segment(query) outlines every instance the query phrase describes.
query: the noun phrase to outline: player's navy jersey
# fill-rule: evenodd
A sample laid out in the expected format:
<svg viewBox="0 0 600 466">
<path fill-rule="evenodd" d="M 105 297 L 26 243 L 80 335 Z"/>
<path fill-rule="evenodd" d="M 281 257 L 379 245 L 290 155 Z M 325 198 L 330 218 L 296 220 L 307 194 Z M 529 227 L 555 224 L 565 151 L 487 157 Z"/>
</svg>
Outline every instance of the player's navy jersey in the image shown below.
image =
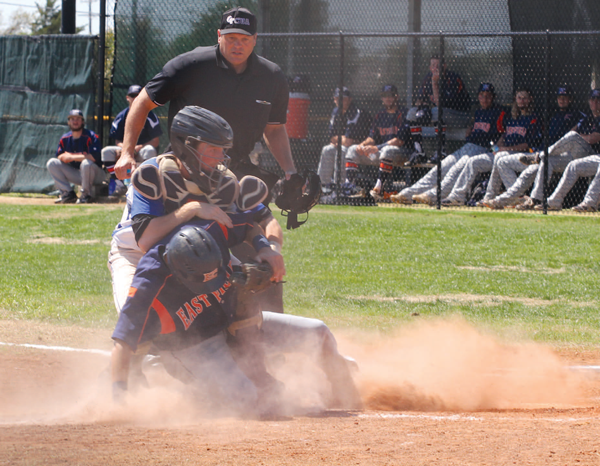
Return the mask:
<svg viewBox="0 0 600 466">
<path fill-rule="evenodd" d="M 473 125 L 471 133 L 466 139 L 467 142 L 488 148 L 490 144 L 498 141 L 504 131 L 504 124 L 506 117 L 506 110 L 499 106 L 493 106 L 487 109 L 480 108 L 475 112 Z"/>
<path fill-rule="evenodd" d="M 176 279 L 163 259 L 165 247 L 173 236 L 184 226 L 178 228 L 151 248 L 139 262 L 132 282 L 127 300 L 120 314 L 112 338 L 123 341 L 134 350 L 141 344 L 151 340 L 158 348 L 175 350 L 186 348 L 212 336 L 225 329 L 234 320 L 236 301 L 236 295 L 229 281 L 231 273 L 229 246 L 240 244 L 253 224 L 247 221 L 251 215 L 250 211 L 232 217 L 234 228 L 227 229 L 214 221 L 198 219 L 185 225 L 197 226 L 209 232 L 218 244 L 227 273 L 227 280 L 222 286 L 204 294 L 194 293 Z"/>
<path fill-rule="evenodd" d="M 147 118 L 141 133 L 136 144 L 142 145 L 146 144 L 156 137 L 160 137 L 163 133 L 160 124 L 159 119 L 153 111 L 149 111 Z M 128 106 L 117 115 L 111 126 L 109 137 L 115 140 L 123 142 L 124 138 L 124 133 L 127 116 L 130 108 Z"/>
<path fill-rule="evenodd" d="M 342 134 L 346 137 L 352 139 L 356 142 L 360 142 L 367 138 L 371 124 L 371 117 L 363 110 L 359 109 L 351 102 L 345 114 L 340 117 L 338 114 L 338 107 L 335 107 L 332 112 L 329 127 L 329 131 L 330 137 L 337 136 L 341 125 Z"/>
<path fill-rule="evenodd" d="M 444 74 L 445 79 L 443 87 L 443 97 L 440 93 L 444 107 L 460 111 L 469 111 L 471 106 L 471 100 L 462 79 L 457 73 L 447 70 Z M 430 71 L 425 77 L 422 83 L 420 91 L 420 98 L 424 104 L 433 105 L 430 98 L 433 94 L 432 85 L 432 74 Z"/>
<path fill-rule="evenodd" d="M 56 157 L 65 152 L 72 153 L 87 153 L 93 156 L 96 164 L 100 167 L 102 167 L 100 143 L 97 136 L 93 131 L 83 128 L 82 135 L 78 138 L 74 140 L 72 130 L 62 135 L 57 148 Z M 76 168 L 80 168 L 80 162 L 71 162 L 68 164 Z"/>
<path fill-rule="evenodd" d="M 549 144 L 553 144 L 574 128 L 578 123 L 587 116 L 584 113 L 569 107 L 565 109 L 560 109 L 554 114 L 549 123 L 548 134 L 549 140 Z"/>
<path fill-rule="evenodd" d="M 588 135 L 594 133 L 600 133 L 600 116 L 596 117 L 589 115 L 580 121 L 577 125 L 576 132 L 583 135 Z M 592 147 L 597 153 L 600 152 L 600 141 L 599 143 L 592 145 Z"/>
<path fill-rule="evenodd" d="M 528 147 L 535 150 L 539 150 L 542 143 L 541 126 L 539 119 L 535 113 L 528 115 L 522 115 L 515 119 L 511 117 L 506 120 L 505 126 L 504 145 L 510 147 L 518 145 L 523 143 L 527 143 Z"/>
<path fill-rule="evenodd" d="M 404 124 L 405 114 L 405 109 L 398 108 L 394 113 L 390 113 L 385 109 L 383 109 L 377 113 L 373 122 L 369 135 L 369 137 L 373 139 L 377 146 L 397 137 L 400 130 Z"/>
<path fill-rule="evenodd" d="M 233 159 L 230 168 L 234 169 L 240 161 L 246 161 L 256 142 L 260 140 L 267 124 L 286 124 L 289 90 L 287 80 L 279 66 L 253 53 L 249 57 L 246 70 L 239 75 L 222 56 L 217 46 L 197 48 L 173 58 L 163 68 L 145 87 L 150 99 L 159 106 L 169 103 L 168 129 L 176 113 L 187 105 L 196 105 L 210 110 L 224 118 L 232 127 L 234 135 L 233 147 L 226 152 Z"/>
</svg>

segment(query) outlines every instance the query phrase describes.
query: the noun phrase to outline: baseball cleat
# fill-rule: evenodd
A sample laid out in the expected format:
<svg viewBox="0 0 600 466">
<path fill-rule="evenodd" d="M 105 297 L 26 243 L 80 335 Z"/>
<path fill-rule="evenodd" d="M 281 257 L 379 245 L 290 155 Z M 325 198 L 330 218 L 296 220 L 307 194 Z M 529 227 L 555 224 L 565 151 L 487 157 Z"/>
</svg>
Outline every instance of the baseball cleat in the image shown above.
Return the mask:
<svg viewBox="0 0 600 466">
<path fill-rule="evenodd" d="M 429 196 L 428 195 L 423 193 L 423 194 L 414 195 L 413 197 L 413 201 L 420 204 L 425 204 L 430 205 L 434 204 L 435 201 Z"/>
<path fill-rule="evenodd" d="M 578 205 L 573 207 L 571 210 L 578 212 L 595 212 L 598 210 L 594 207 L 582 203 Z"/>
<path fill-rule="evenodd" d="M 395 203 L 401 204 L 412 205 L 413 203 L 412 199 L 410 199 L 405 196 L 401 193 L 399 193 L 394 195 L 390 196 L 390 200 Z"/>
<path fill-rule="evenodd" d="M 68 192 L 63 194 L 53 203 L 58 204 L 66 204 L 75 203 L 78 199 L 74 191 L 70 191 Z"/>
<path fill-rule="evenodd" d="M 94 203 L 94 199 L 89 195 L 83 195 L 77 200 L 76 204 L 81 204 Z"/>
<path fill-rule="evenodd" d="M 482 201 L 483 206 L 493 210 L 502 210 L 505 208 L 504 207 L 500 202 L 495 199 L 488 199 L 490 200 L 486 200 Z"/>
<path fill-rule="evenodd" d="M 379 192 L 374 189 L 371 189 L 369 193 L 373 199 L 377 202 L 380 202 L 384 200 L 384 198 Z"/>
<path fill-rule="evenodd" d="M 464 206 L 464 202 L 458 200 L 453 198 L 448 197 L 448 198 L 443 199 L 441 202 L 442 205 L 447 206 Z"/>
</svg>

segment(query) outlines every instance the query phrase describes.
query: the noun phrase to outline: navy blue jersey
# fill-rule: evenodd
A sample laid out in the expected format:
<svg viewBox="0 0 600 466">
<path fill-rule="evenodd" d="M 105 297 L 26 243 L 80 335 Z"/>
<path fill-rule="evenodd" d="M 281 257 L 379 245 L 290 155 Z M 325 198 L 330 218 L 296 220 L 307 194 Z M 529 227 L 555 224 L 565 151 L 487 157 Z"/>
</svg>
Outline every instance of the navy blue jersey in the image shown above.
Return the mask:
<svg viewBox="0 0 600 466">
<path fill-rule="evenodd" d="M 447 70 L 443 75 L 445 79 L 443 89 L 443 94 L 440 94 L 440 99 L 443 103 L 443 107 L 449 108 L 460 111 L 469 111 L 471 106 L 471 100 L 462 79 L 457 73 Z M 432 74 L 430 71 L 425 77 L 422 83 L 419 96 L 425 105 L 433 105 L 430 98 L 433 94 L 432 85 Z M 441 85 L 441 78 L 440 79 L 440 87 Z"/>
<path fill-rule="evenodd" d="M 159 137 L 163 134 L 158 117 L 156 115 L 152 110 L 148 114 L 146 121 L 137 142 L 138 145 L 145 145 L 153 139 Z M 128 106 L 117 115 L 111 126 L 109 137 L 117 141 L 124 141 L 125 122 L 130 108 Z"/>
<path fill-rule="evenodd" d="M 475 113 L 471 134 L 466 139 L 467 142 L 488 148 L 491 143 L 496 143 L 504 131 L 504 122 L 506 118 L 507 110 L 499 106 L 493 106 L 487 109 L 478 108 Z"/>
<path fill-rule="evenodd" d="M 358 143 L 366 139 L 370 129 L 371 123 L 371 117 L 363 110 L 359 109 L 351 102 L 345 114 L 340 117 L 338 114 L 338 107 L 335 107 L 332 112 L 329 127 L 329 131 L 330 137 L 338 136 L 340 125 L 342 126 L 342 135 L 353 140 Z"/>
<path fill-rule="evenodd" d="M 97 136 L 93 131 L 83 128 L 82 135 L 75 140 L 71 131 L 62 135 L 57 148 L 56 157 L 65 152 L 72 153 L 87 153 L 93 156 L 96 164 L 100 167 L 102 166 L 101 157 L 101 152 L 100 143 Z M 80 162 L 71 162 L 68 164 L 76 168 L 80 168 Z"/>
<path fill-rule="evenodd" d="M 553 144 L 576 126 L 578 122 L 586 117 L 584 113 L 569 107 L 566 109 L 560 109 L 554 114 L 549 123 L 548 134 L 549 140 L 549 144 Z"/>
<path fill-rule="evenodd" d="M 505 126 L 504 145 L 510 147 L 518 145 L 526 142 L 529 148 L 535 150 L 541 150 L 542 139 L 541 130 L 541 125 L 539 119 L 535 113 L 528 115 L 522 115 L 515 119 L 511 117 L 506 120 Z"/>
<path fill-rule="evenodd" d="M 138 264 L 130 289 L 128 297 L 111 338 L 123 341 L 134 351 L 141 344 L 152 340 L 159 349 L 183 349 L 213 336 L 227 327 L 233 320 L 235 315 L 236 295 L 229 281 L 231 270 L 229 247 L 242 242 L 253 223 L 247 221 L 251 216 L 251 212 L 237 214 L 232 218 L 235 227 L 227 229 L 216 222 L 198 219 L 186 225 L 198 226 L 210 233 L 219 246 L 223 261 L 226 266 L 228 280 L 221 287 L 199 295 L 191 291 L 176 279 L 163 259 L 166 244 L 183 226 L 178 228 L 151 248 L 142 258 Z"/>
<path fill-rule="evenodd" d="M 382 144 L 398 136 L 400 130 L 404 124 L 405 110 L 399 108 L 394 113 L 390 113 L 385 109 L 383 109 L 377 113 L 373 122 L 369 135 L 369 137 L 373 139 L 376 145 Z"/>
<path fill-rule="evenodd" d="M 596 117 L 589 115 L 581 120 L 577 125 L 576 132 L 583 135 L 588 135 L 594 133 L 600 133 L 600 116 Z M 593 145 L 593 149 L 597 152 L 600 152 L 600 142 Z"/>
</svg>

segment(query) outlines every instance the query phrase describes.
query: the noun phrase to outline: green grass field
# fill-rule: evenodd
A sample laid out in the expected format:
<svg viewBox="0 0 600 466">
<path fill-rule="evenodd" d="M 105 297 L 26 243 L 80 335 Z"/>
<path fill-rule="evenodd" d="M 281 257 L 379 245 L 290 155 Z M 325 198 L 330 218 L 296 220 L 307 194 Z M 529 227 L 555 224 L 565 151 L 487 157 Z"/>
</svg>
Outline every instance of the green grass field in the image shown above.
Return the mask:
<svg viewBox="0 0 600 466">
<path fill-rule="evenodd" d="M 361 328 L 385 333 L 414 320 L 459 315 L 480 328 L 519 339 L 529 339 L 560 345 L 600 345 L 600 320 L 597 295 L 600 272 L 598 240 L 599 217 L 486 212 L 399 208 L 316 206 L 305 226 L 285 233 L 284 252 L 288 274 L 285 289 L 286 312 L 321 318 L 335 328 Z M 116 320 L 106 260 L 111 232 L 120 217 L 122 206 L 103 205 L 79 206 L 24 206 L 0 205 L 0 257 L 4 269 L 0 281 L 0 318 L 35 319 L 110 328 Z"/>
</svg>

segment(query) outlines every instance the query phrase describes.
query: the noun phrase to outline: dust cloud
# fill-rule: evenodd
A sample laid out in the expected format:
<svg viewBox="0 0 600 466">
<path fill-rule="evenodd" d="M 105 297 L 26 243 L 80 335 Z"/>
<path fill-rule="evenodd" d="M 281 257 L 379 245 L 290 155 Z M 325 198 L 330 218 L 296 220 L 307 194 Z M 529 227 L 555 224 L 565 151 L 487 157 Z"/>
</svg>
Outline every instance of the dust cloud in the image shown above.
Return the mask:
<svg viewBox="0 0 600 466">
<path fill-rule="evenodd" d="M 343 338 L 343 348 L 358 360 L 361 370 L 359 378 L 360 390 L 367 408 L 376 410 L 463 411 L 574 406 L 583 401 L 585 381 L 581 375 L 573 371 L 548 347 L 533 343 L 507 343 L 480 331 L 459 318 L 424 322 L 405 327 L 393 336 L 380 339 L 376 342 L 357 345 Z"/>
<path fill-rule="evenodd" d="M 359 368 L 356 379 L 366 409 L 392 411 L 468 411 L 504 409 L 531 409 L 547 407 L 572 407 L 584 403 L 585 381 L 582 375 L 571 370 L 550 348 L 534 343 L 509 343 L 479 330 L 460 319 L 422 322 L 406 326 L 392 336 L 382 337 L 365 334 L 335 332 L 341 351 L 357 360 Z M 122 423 L 168 427 L 196 423 L 199 419 L 232 417 L 232 413 L 222 406 L 215 410 L 214 400 L 199 400 L 189 387 L 172 378 L 159 366 L 145 369 L 150 388 L 132 386 L 125 406 L 116 406 L 112 401 L 107 357 L 87 354 L 44 353 L 39 350 L 24 349 L 11 353 L 6 352 L 0 360 L 0 424 L 42 423 Z M 327 408 L 331 395 L 326 378 L 313 361 L 302 355 L 274 356 L 269 362 L 271 372 L 285 384 L 283 416 L 297 416 L 317 414 Z"/>
</svg>

